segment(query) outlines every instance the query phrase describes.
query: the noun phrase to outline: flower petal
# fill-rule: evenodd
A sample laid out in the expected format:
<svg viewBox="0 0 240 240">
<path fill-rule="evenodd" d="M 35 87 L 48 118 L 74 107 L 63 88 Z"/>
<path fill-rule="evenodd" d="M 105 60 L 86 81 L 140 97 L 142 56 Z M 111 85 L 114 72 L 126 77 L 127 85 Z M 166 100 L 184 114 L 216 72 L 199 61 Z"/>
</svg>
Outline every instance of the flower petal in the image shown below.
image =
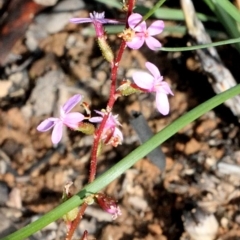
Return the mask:
<svg viewBox="0 0 240 240">
<path fill-rule="evenodd" d="M 88 120 L 91 122 L 96 123 L 101 122 L 103 118 L 101 117 L 93 117 Z"/>
<path fill-rule="evenodd" d="M 84 120 L 84 115 L 80 113 L 76 112 L 72 112 L 74 113 L 69 113 L 65 115 L 62 121 L 64 122 L 62 123 L 69 127 L 73 129 L 77 129 L 78 128 L 78 124 Z"/>
<path fill-rule="evenodd" d="M 169 103 L 168 98 L 166 94 L 161 92 L 157 92 L 156 95 L 156 106 L 158 110 L 161 114 L 166 115 L 169 113 Z"/>
<path fill-rule="evenodd" d="M 62 121 L 58 121 L 60 122 L 57 122 L 53 129 L 53 130 L 52 134 L 51 139 L 53 143 L 54 144 L 58 144 L 60 141 L 62 137 L 63 125 Z"/>
<path fill-rule="evenodd" d="M 128 21 L 129 27 L 133 29 L 134 31 L 139 32 L 145 32 L 147 28 L 146 26 L 146 22 L 144 21 L 142 21 L 139 25 L 139 23 L 142 19 L 143 18 L 140 14 L 136 13 L 134 13 L 129 16 Z"/>
<path fill-rule="evenodd" d="M 81 101 L 82 97 L 80 94 L 77 94 L 75 95 L 68 100 L 62 107 L 62 110 L 65 112 L 63 113 L 68 113 L 73 108 Z"/>
<path fill-rule="evenodd" d="M 102 116 L 106 115 L 105 114 L 104 112 L 96 110 L 94 110 L 96 113 Z"/>
<path fill-rule="evenodd" d="M 73 23 L 88 23 L 93 22 L 93 19 L 89 18 L 71 18 L 69 21 Z"/>
<path fill-rule="evenodd" d="M 100 13 L 99 13 L 95 11 L 92 12 L 94 13 L 90 13 L 90 18 L 93 19 L 104 19 L 105 17 L 105 12 L 104 11 Z"/>
<path fill-rule="evenodd" d="M 149 35 L 152 36 L 159 34 L 163 31 L 164 27 L 164 22 L 160 20 L 156 21 L 154 21 L 148 28 L 147 30 Z"/>
<path fill-rule="evenodd" d="M 57 118 L 49 118 L 45 120 L 38 125 L 37 130 L 41 132 L 45 132 L 51 129 L 56 123 L 56 121 L 60 120 Z"/>
<path fill-rule="evenodd" d="M 151 50 L 155 51 L 159 50 L 160 47 L 161 49 L 162 44 L 156 39 L 154 37 L 148 36 L 150 37 L 145 38 L 145 41 L 147 45 Z"/>
<path fill-rule="evenodd" d="M 118 137 L 121 143 L 123 140 L 123 135 L 120 129 L 116 127 L 115 127 L 113 135 L 114 137 Z"/>
<path fill-rule="evenodd" d="M 146 72 L 140 71 L 136 72 L 134 72 L 132 76 L 133 80 L 138 87 L 139 85 L 139 87 L 147 90 L 151 92 L 154 86 L 153 83 L 154 85 L 154 80 L 153 76 Z"/>
<path fill-rule="evenodd" d="M 171 89 L 170 88 L 169 84 L 167 82 L 163 81 L 164 82 L 161 82 L 160 86 L 156 88 L 160 90 L 157 91 L 160 92 L 160 91 L 166 94 L 170 94 L 170 95 L 174 96 L 174 95 Z"/>
<path fill-rule="evenodd" d="M 129 48 L 134 49 L 138 49 L 142 46 L 144 42 L 144 38 L 142 37 L 135 36 L 131 41 L 127 41 L 126 43 Z"/>
<path fill-rule="evenodd" d="M 146 67 L 153 76 L 155 79 L 159 79 L 161 76 L 159 69 L 152 63 L 150 62 L 146 62 L 145 65 Z"/>
</svg>

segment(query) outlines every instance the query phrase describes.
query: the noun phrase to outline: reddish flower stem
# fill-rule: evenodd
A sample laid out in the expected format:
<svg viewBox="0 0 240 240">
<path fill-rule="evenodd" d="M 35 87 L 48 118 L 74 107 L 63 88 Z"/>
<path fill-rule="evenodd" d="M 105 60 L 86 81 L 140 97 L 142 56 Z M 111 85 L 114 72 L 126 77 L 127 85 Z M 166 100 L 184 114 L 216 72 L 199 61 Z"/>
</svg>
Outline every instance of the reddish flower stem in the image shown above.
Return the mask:
<svg viewBox="0 0 240 240">
<path fill-rule="evenodd" d="M 119 50 L 115 59 L 111 67 L 111 85 L 110 89 L 109 100 L 106 109 L 108 114 L 105 114 L 102 121 L 101 122 L 99 127 L 96 131 L 95 133 L 93 145 L 91 155 L 90 170 L 88 182 L 90 183 L 94 181 L 96 175 L 97 165 L 97 157 L 98 147 L 100 143 L 100 138 L 108 118 L 108 116 L 112 109 L 116 100 L 116 96 L 115 95 L 116 91 L 116 87 L 117 75 L 119 64 L 122 58 L 122 56 L 126 46 L 126 41 L 122 40 Z M 74 232 L 83 216 L 85 211 L 87 207 L 87 203 L 84 203 L 80 208 L 78 214 L 76 218 L 73 222 L 69 231 L 68 232 L 65 240 L 71 240 L 72 236 L 73 236 Z M 128 18 L 132 13 L 135 2 L 135 0 L 128 0 L 128 10 L 126 18 L 126 28 L 128 28 L 128 24 L 127 20 Z"/>
<path fill-rule="evenodd" d="M 80 208 L 77 216 L 73 222 L 72 221 L 71 227 L 68 232 L 66 237 L 65 240 L 71 240 L 76 228 L 77 228 L 78 225 L 83 216 L 86 209 L 88 205 L 87 203 L 83 203 Z"/>
<path fill-rule="evenodd" d="M 116 90 L 116 85 L 117 75 L 119 64 L 122 58 L 122 56 L 126 46 L 126 41 L 122 40 L 120 47 L 115 60 L 113 64 L 112 63 L 111 76 L 111 84 L 109 98 L 108 104 L 106 109 L 108 113 L 111 111 L 116 100 L 115 94 Z M 108 118 L 108 114 L 105 114 L 101 123 L 95 134 L 95 136 L 91 154 L 90 170 L 89 179 L 89 183 L 93 181 L 94 181 L 96 173 L 97 165 L 97 154 L 98 148 L 100 141 L 101 135 L 103 131 L 105 125 Z M 126 18 L 126 28 L 128 27 L 128 23 L 127 19 L 132 13 L 135 1 L 136 0 L 129 0 L 128 3 L 128 10 Z"/>
</svg>

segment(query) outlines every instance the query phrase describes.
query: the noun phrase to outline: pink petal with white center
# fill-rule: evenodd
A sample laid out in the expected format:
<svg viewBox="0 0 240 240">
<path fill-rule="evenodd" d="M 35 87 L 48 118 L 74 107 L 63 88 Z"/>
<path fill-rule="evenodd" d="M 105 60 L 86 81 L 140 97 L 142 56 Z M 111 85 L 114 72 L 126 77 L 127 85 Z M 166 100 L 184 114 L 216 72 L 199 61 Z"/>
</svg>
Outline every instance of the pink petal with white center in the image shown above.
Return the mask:
<svg viewBox="0 0 240 240">
<path fill-rule="evenodd" d="M 147 45 L 151 50 L 155 51 L 159 50 L 160 47 L 161 49 L 162 44 L 156 39 L 154 37 L 148 36 L 150 37 L 145 38 L 145 41 Z"/>
<path fill-rule="evenodd" d="M 93 117 L 89 119 L 90 122 L 97 123 L 101 122 L 103 118 L 101 117 Z"/>
<path fill-rule="evenodd" d="M 148 28 L 147 30 L 149 35 L 153 36 L 159 34 L 163 31 L 164 27 L 164 22 L 160 20 L 156 21 L 154 21 Z"/>
<path fill-rule="evenodd" d="M 63 125 L 62 121 L 58 121 L 60 122 L 57 122 L 53 129 L 53 130 L 52 134 L 51 139 L 53 143 L 54 144 L 58 144 L 60 141 L 62 137 Z"/>
<path fill-rule="evenodd" d="M 127 41 L 126 43 L 129 48 L 134 49 L 139 49 L 144 43 L 144 38 L 142 37 L 135 36 L 131 41 Z"/>
<path fill-rule="evenodd" d="M 139 87 L 147 90 L 151 92 L 153 90 L 154 84 L 154 80 L 153 76 L 146 72 L 140 71 L 136 72 L 134 72 L 132 76 L 133 80 L 138 87 L 139 85 Z"/>
<path fill-rule="evenodd" d="M 62 119 L 63 123 L 64 124 L 69 127 L 73 129 L 74 129 L 78 128 L 78 124 L 84 120 L 84 115 L 80 113 L 76 112 L 72 112 L 74 113 L 69 113 Z"/>
<path fill-rule="evenodd" d="M 153 76 L 155 79 L 159 79 L 161 76 L 159 69 L 153 64 L 149 62 L 146 62 L 145 65 L 146 67 Z"/>
<path fill-rule="evenodd" d="M 158 110 L 161 114 L 166 115 L 169 113 L 169 103 L 168 98 L 166 94 L 161 92 L 157 92 L 156 95 L 156 106 Z"/>
<path fill-rule="evenodd" d="M 147 28 L 146 23 L 145 21 L 144 21 L 140 23 L 140 21 L 141 21 L 143 17 L 139 14 L 138 13 L 134 13 L 129 16 L 128 21 L 129 27 L 133 29 L 134 31 L 139 32 L 145 32 Z"/>
<path fill-rule="evenodd" d="M 56 121 L 60 120 L 57 118 L 49 118 L 45 120 L 38 125 L 37 130 L 41 132 L 45 132 L 49 130 L 55 125 Z"/>
<path fill-rule="evenodd" d="M 82 97 L 80 94 L 77 94 L 75 95 L 68 100 L 62 107 L 63 112 L 66 113 L 70 112 L 72 109 L 73 108 L 81 101 Z M 62 110 L 61 113 L 62 115 Z"/>
</svg>

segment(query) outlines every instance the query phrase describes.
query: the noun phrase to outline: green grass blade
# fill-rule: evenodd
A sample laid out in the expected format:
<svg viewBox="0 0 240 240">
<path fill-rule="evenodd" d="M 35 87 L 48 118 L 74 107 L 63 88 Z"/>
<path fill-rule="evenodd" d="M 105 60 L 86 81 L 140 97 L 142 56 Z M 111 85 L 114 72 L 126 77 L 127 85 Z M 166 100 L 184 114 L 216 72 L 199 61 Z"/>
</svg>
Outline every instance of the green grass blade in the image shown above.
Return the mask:
<svg viewBox="0 0 240 240">
<path fill-rule="evenodd" d="M 113 7 L 118 9 L 122 9 L 123 5 L 122 6 L 121 1 L 117 0 L 95 0 L 95 1 L 103 4 L 108 6 L 109 7 Z"/>
<path fill-rule="evenodd" d="M 158 9 L 157 8 L 153 15 L 156 18 L 163 20 L 174 20 L 185 21 L 185 19 L 182 10 L 176 9 L 172 9 L 164 7 L 162 7 Z M 116 8 L 120 10 L 122 9 L 122 3 L 121 5 L 120 1 L 112 0 L 94 0 L 97 2 L 107 5 L 108 7 L 112 7 Z M 217 20 L 215 17 L 209 16 L 202 13 L 197 13 L 198 18 L 202 21 L 212 21 L 216 22 Z M 140 13 L 141 15 L 145 15 L 146 13 L 150 11 L 150 9 L 146 7 L 138 5 L 136 5 L 134 12 Z"/>
<path fill-rule="evenodd" d="M 228 0 L 220 0 L 222 1 L 218 1 L 217 4 L 223 9 L 233 18 L 238 22 L 240 23 L 240 13 L 238 9 Z"/>
<path fill-rule="evenodd" d="M 159 9 L 166 0 L 159 0 L 157 4 L 146 13 L 143 17 L 142 21 L 145 21 L 146 20 Z"/>
<path fill-rule="evenodd" d="M 237 39 L 233 39 L 221 41 L 213 43 L 207 44 L 198 45 L 194 46 L 184 47 L 172 47 L 174 48 L 168 47 L 162 47 L 158 49 L 161 51 L 166 51 L 170 52 L 181 51 L 187 51 L 201 49 L 206 48 L 219 46 L 224 45 L 236 43 L 238 43 L 240 42 L 240 38 L 235 38 Z"/>
<path fill-rule="evenodd" d="M 163 35 L 168 34 L 181 34 L 183 35 L 187 33 L 187 30 L 185 26 L 166 26 L 163 31 Z M 123 31 L 123 30 L 125 26 L 123 25 L 107 25 L 104 27 L 108 35 L 109 34 L 117 34 Z M 207 32 L 211 37 L 219 39 L 227 39 L 228 36 L 223 32 L 221 32 L 214 30 L 210 29 L 206 29 Z M 91 26 L 84 28 L 81 33 L 82 34 L 85 36 L 95 36 L 96 34 L 95 29 Z"/>
<path fill-rule="evenodd" d="M 232 39 L 233 38 L 238 38 L 240 37 L 240 33 L 237 27 L 236 21 L 235 21 L 221 5 L 219 5 L 220 0 L 218 1 L 208 0 L 204 0 L 204 1 L 208 6 L 215 14 L 224 27 L 226 31 Z M 239 43 L 234 44 L 234 45 L 240 54 L 240 43 Z"/>
<path fill-rule="evenodd" d="M 170 20 L 181 21 L 185 21 L 184 15 L 182 11 L 182 10 L 163 7 L 160 7 L 162 8 L 156 10 L 153 15 L 155 18 L 163 20 Z M 217 20 L 216 18 L 209 16 L 206 15 L 201 13 L 197 13 L 198 18 L 202 21 L 212 21 L 216 22 Z M 143 15 L 149 10 L 149 9 L 143 6 L 138 6 L 137 4 L 135 11 Z"/>
<path fill-rule="evenodd" d="M 88 185 L 77 194 L 67 201 L 57 207 L 39 219 L 17 231 L 16 232 L 5 237 L 1 240 L 18 240 L 25 239 L 31 235 L 38 231 L 52 222 L 62 217 L 66 213 L 83 202 L 83 197 L 88 193 L 94 193 L 98 192 L 122 174 L 128 169 L 134 165 L 137 161 L 145 156 L 150 152 L 161 144 L 180 130 L 184 127 L 204 114 L 220 104 L 240 93 L 240 84 L 222 93 L 217 95 L 209 100 L 201 104 L 179 118 L 159 132 L 146 142 L 132 152 L 99 177 L 92 183 Z"/>
</svg>

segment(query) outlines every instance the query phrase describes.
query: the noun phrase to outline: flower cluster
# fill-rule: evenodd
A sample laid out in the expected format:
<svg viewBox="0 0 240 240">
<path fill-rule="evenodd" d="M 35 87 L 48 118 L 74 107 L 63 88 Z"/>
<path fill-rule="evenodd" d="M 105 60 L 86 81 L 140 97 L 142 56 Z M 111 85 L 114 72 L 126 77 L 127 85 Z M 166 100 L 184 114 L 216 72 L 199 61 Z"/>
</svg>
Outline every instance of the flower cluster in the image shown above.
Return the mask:
<svg viewBox="0 0 240 240">
<path fill-rule="evenodd" d="M 118 120 L 118 115 L 113 116 L 112 113 L 109 113 L 108 118 L 104 127 L 104 129 L 101 138 L 105 144 L 110 144 L 115 147 L 120 144 L 122 143 L 123 137 L 122 133 L 120 130 L 117 126 L 121 126 L 121 125 Z M 107 113 L 103 111 L 102 112 L 100 111 L 95 110 L 96 113 L 100 115 L 100 117 L 93 117 L 88 120 L 91 122 L 98 123 L 102 122 L 104 115 L 108 114 Z"/>
<path fill-rule="evenodd" d="M 74 107 L 81 102 L 82 96 L 77 94 L 70 98 L 65 104 L 60 107 L 60 116 L 47 118 L 38 125 L 37 130 L 43 132 L 53 129 L 51 137 L 52 143 L 56 145 L 61 141 L 64 126 L 76 131 L 80 131 L 85 134 L 95 134 L 91 162 L 89 182 L 94 180 L 96 172 L 96 166 L 97 158 L 103 144 L 108 144 L 115 147 L 123 143 L 123 135 L 120 129 L 121 124 L 118 119 L 118 115 L 114 115 L 110 110 L 119 96 L 127 96 L 136 93 L 156 93 L 156 109 L 163 115 L 167 115 L 170 110 L 168 95 L 174 95 L 168 83 L 164 81 L 156 65 L 150 62 L 145 63 L 148 72 L 142 71 L 137 71 L 133 73 L 131 81 L 125 78 L 117 89 L 115 89 L 116 81 L 116 74 L 112 74 L 117 72 L 121 54 L 115 58 L 112 50 L 107 42 L 107 37 L 103 25 L 106 24 L 118 24 L 120 21 L 105 18 L 104 12 L 100 13 L 92 12 L 89 18 L 73 18 L 69 21 L 73 23 L 92 23 L 95 29 L 97 41 L 101 51 L 104 57 L 111 65 L 112 70 L 111 74 L 112 78 L 112 85 L 110 97 L 106 110 L 95 110 L 96 116 L 91 117 L 91 112 L 87 103 L 82 104 L 88 114 L 85 115 L 78 112 L 70 112 Z M 123 52 L 126 46 L 132 49 L 138 49 L 142 47 L 144 43 L 153 51 L 157 51 L 162 45 L 154 36 L 160 34 L 164 28 L 164 22 L 160 20 L 155 21 L 148 27 L 142 16 L 138 13 L 134 13 L 129 16 L 127 23 L 128 28 L 118 35 L 123 40 L 119 52 Z M 115 199 L 104 194 L 98 193 L 86 199 L 85 203 L 90 204 L 95 201 L 99 204 L 101 208 L 111 214 L 115 220 L 122 213 Z M 78 214 L 78 208 L 76 208 L 64 215 L 64 219 L 70 229 Z M 63 199 L 65 200 L 71 197 L 67 188 Z M 99 129 L 95 131 L 94 123 L 102 123 Z M 87 232 L 85 232 L 82 239 L 87 239 Z"/>
<path fill-rule="evenodd" d="M 60 117 L 58 118 L 50 117 L 45 120 L 38 125 L 37 130 L 41 132 L 45 132 L 53 128 L 52 136 L 52 140 L 53 144 L 58 144 L 62 137 L 62 130 L 64 125 L 68 127 L 73 130 L 80 131 L 84 133 L 90 129 L 91 134 L 93 132 L 91 127 L 87 123 L 83 123 L 82 120 L 89 118 L 80 113 L 76 112 L 69 112 L 81 101 L 82 97 L 79 93 L 70 98 L 64 105 L 60 107 Z M 102 141 L 106 144 L 110 144 L 115 147 L 122 143 L 123 137 L 122 133 L 117 126 L 121 126 L 118 120 L 118 115 L 113 116 L 112 113 L 109 113 L 108 118 L 104 127 L 103 132 L 101 136 Z M 88 120 L 93 123 L 100 123 L 103 119 L 103 117 L 106 113 L 100 111 L 94 110 L 100 117 L 92 117 Z"/>
<path fill-rule="evenodd" d="M 156 93 L 156 107 L 161 114 L 166 115 L 169 113 L 169 103 L 167 95 L 173 95 L 168 83 L 164 81 L 157 67 L 153 63 L 147 62 L 145 65 L 150 73 L 142 71 L 135 72 L 132 77 L 135 84 L 130 84 L 126 81 L 124 81 L 124 87 L 118 89 L 122 89 L 122 95 L 128 95 L 125 93 L 144 92 L 151 92 Z M 82 95 L 78 94 L 68 100 L 60 109 L 60 118 L 55 118 L 51 117 L 43 121 L 37 128 L 38 131 L 44 132 L 53 128 L 52 139 L 53 144 L 58 144 L 62 137 L 62 127 L 64 125 L 74 130 L 78 130 L 86 133 L 92 126 L 82 121 L 87 118 L 83 114 L 75 112 L 71 113 L 70 112 L 82 99 Z M 135 49 L 139 49 L 145 42 L 151 50 L 156 50 L 160 48 L 161 44 L 154 36 L 161 33 L 164 28 L 164 22 L 160 20 L 155 21 L 147 28 L 146 22 L 141 20 L 144 18 L 138 13 L 134 13 L 129 16 L 128 21 L 129 28 L 125 30 L 119 35 L 126 41 L 126 45 L 130 48 Z M 101 116 L 89 118 L 90 123 L 100 123 L 105 115 L 108 114 L 108 118 L 104 127 L 101 139 L 106 144 L 111 144 L 112 146 L 116 146 L 122 143 L 123 139 L 122 131 L 117 127 L 121 125 L 117 119 L 118 115 L 113 116 L 112 113 L 101 112 L 102 111 L 94 111 Z M 94 23 L 96 34 L 100 40 L 99 44 L 104 55 L 111 63 L 113 60 L 113 55 L 108 45 L 105 44 L 103 24 L 114 24 L 119 23 L 119 21 L 105 18 L 104 12 L 100 13 L 95 12 L 91 13 L 89 18 L 72 18 L 70 21 L 74 23 Z"/>
</svg>

